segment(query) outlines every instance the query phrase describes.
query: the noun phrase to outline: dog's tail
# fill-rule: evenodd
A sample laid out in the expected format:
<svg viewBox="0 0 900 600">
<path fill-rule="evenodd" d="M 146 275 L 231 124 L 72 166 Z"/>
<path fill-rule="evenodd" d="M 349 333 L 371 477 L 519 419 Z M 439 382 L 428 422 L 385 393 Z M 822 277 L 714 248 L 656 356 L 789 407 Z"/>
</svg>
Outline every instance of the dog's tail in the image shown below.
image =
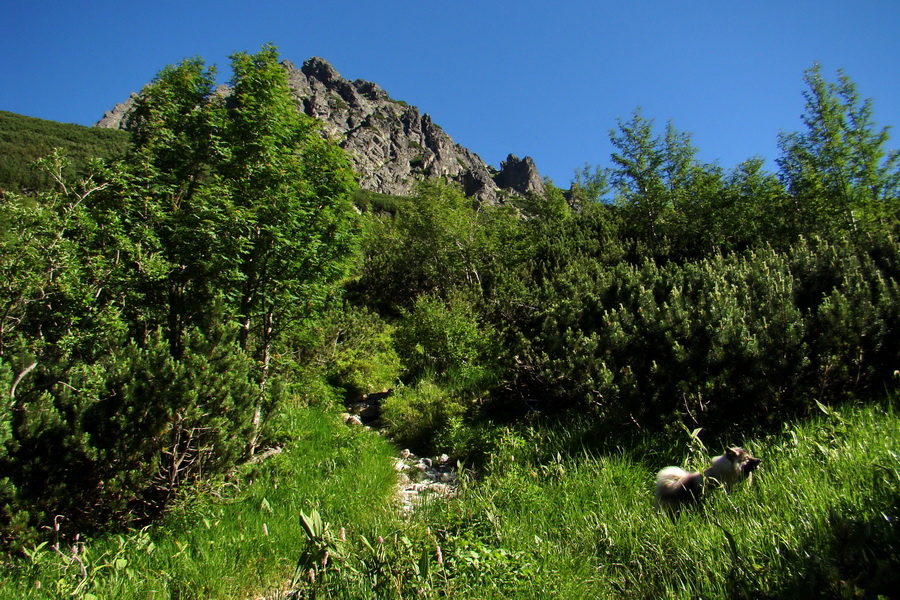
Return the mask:
<svg viewBox="0 0 900 600">
<path fill-rule="evenodd" d="M 658 474 L 656 480 L 655 505 L 658 510 L 665 507 L 668 508 L 678 504 L 683 498 L 685 494 L 685 489 L 683 485 L 690 473 L 681 468 L 674 466 L 670 466 L 661 470 Z"/>
<path fill-rule="evenodd" d="M 670 466 L 661 470 L 657 475 L 656 482 L 657 490 L 664 489 L 672 489 L 689 473 L 683 469 L 675 466 Z"/>
</svg>

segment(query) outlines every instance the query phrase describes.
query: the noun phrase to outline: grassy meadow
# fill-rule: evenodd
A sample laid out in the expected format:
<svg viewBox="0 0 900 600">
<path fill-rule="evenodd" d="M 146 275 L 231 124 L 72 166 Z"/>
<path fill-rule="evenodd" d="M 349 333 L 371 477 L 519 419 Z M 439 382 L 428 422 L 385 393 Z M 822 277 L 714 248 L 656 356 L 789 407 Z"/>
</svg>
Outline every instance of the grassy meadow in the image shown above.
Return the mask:
<svg viewBox="0 0 900 600">
<path fill-rule="evenodd" d="M 891 403 L 876 405 L 825 409 L 805 423 L 787 423 L 780 433 L 739 441 L 764 461 L 751 486 L 708 492 L 700 505 L 673 519 L 655 512 L 652 503 L 654 473 L 660 466 L 683 459 L 690 468 L 721 451 L 685 434 L 674 455 L 667 457 L 657 441 L 604 450 L 584 424 L 533 425 L 515 430 L 498 430 L 488 462 L 477 474 L 466 473 L 455 499 L 431 498 L 411 516 L 401 516 L 393 496 L 396 479 L 392 457 L 397 449 L 374 432 L 342 425 L 337 416 L 304 408 L 286 412 L 281 425 L 286 451 L 233 476 L 190 491 L 160 524 L 57 548 L 43 544 L 2 569 L 1 598 L 697 598 L 892 597 L 899 584 L 900 540 L 896 521 L 900 507 L 900 421 Z"/>
</svg>

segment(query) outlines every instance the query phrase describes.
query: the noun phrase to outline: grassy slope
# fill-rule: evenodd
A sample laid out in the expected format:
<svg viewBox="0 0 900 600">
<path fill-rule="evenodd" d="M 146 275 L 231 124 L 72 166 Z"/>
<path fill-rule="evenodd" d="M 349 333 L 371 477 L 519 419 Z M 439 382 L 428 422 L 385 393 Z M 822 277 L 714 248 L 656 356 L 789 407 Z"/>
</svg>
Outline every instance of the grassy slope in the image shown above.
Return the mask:
<svg viewBox="0 0 900 600">
<path fill-rule="evenodd" d="M 284 452 L 255 467 L 247 468 L 232 481 L 206 485 L 176 505 L 164 522 L 141 531 L 95 539 L 78 548 L 80 559 L 72 561 L 70 548 L 63 548 L 65 557 L 46 547 L 0 574 L 0 598 L 44 598 L 93 593 L 99 598 L 239 598 L 280 586 L 290 578 L 304 537 L 298 519 L 300 511 L 318 510 L 354 531 L 376 529 L 393 515 L 388 509 L 395 484 L 395 474 L 390 457 L 394 450 L 382 437 L 343 426 L 336 416 L 307 410 L 291 412 L 283 426 L 289 443 Z"/>
<path fill-rule="evenodd" d="M 478 579 L 476 570 L 460 570 L 468 590 L 459 597 L 633 598 L 836 597 L 858 594 L 870 597 L 900 589 L 900 532 L 896 523 L 900 513 L 900 418 L 891 410 L 869 407 L 826 415 L 805 425 L 786 425 L 783 432 L 764 439 L 747 440 L 748 448 L 766 461 L 753 486 L 726 494 L 720 490 L 708 494 L 701 506 L 674 521 L 655 513 L 651 505 L 654 468 L 623 455 L 602 457 L 583 455 L 539 465 L 510 458 L 504 472 L 480 485 L 467 500 L 452 508 L 458 522 L 449 521 L 450 530 L 462 540 L 476 531 L 474 538 L 461 543 L 461 549 L 503 548 L 511 559 L 494 565 L 501 577 Z M 465 551 L 455 553 L 465 563 Z"/>
<path fill-rule="evenodd" d="M 72 160 L 74 172 L 82 172 L 90 158 L 114 159 L 124 155 L 129 145 L 129 134 L 123 131 L 88 127 L 38 119 L 0 110 L 0 190 L 38 189 L 47 185 L 50 180 L 33 166 L 35 161 L 50 154 L 55 147 L 63 148 Z"/>
<path fill-rule="evenodd" d="M 298 523 L 299 512 L 316 508 L 332 526 L 328 567 L 316 569 L 317 580 L 305 579 L 305 589 L 323 598 L 404 597 L 508 598 L 825 597 L 890 595 L 899 583 L 900 540 L 896 522 L 900 508 L 900 419 L 891 408 L 870 406 L 829 413 L 802 425 L 787 424 L 781 433 L 743 443 L 765 462 L 752 487 L 709 493 L 701 505 L 675 521 L 654 512 L 651 501 L 654 472 L 658 466 L 634 457 L 640 452 L 596 456 L 586 451 L 539 462 L 535 459 L 560 431 L 525 434 L 509 433 L 493 457 L 491 473 L 480 481 L 468 480 L 458 499 L 431 502 L 411 520 L 401 520 L 389 505 L 393 479 L 390 445 L 373 433 L 345 428 L 333 417 L 314 412 L 293 412 L 289 450 L 229 485 L 212 488 L 180 506 L 162 525 L 124 537 L 113 536 L 86 544 L 81 556 L 86 568 L 45 548 L 0 576 L 1 598 L 58 597 L 79 587 L 102 598 L 246 598 L 285 584 L 303 551 L 314 556 Z M 339 540 L 337 529 L 346 527 L 346 542 Z"/>
</svg>

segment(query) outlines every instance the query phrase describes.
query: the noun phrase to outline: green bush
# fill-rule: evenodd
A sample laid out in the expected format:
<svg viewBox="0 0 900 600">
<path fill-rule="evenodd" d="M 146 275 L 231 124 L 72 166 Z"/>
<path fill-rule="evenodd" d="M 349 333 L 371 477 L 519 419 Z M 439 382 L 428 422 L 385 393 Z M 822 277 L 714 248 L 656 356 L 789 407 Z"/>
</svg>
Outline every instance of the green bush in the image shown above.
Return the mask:
<svg viewBox="0 0 900 600">
<path fill-rule="evenodd" d="M 10 433 L 0 454 L 0 468 L 5 476 L 0 491 L 0 521 L 6 542 L 21 545 L 58 528 L 62 535 L 89 532 L 98 526 L 156 515 L 178 487 L 201 476 L 224 472 L 246 453 L 249 442 L 254 409 L 260 393 L 248 378 L 251 363 L 233 342 L 209 340 L 194 330 L 186 341 L 186 354 L 181 360 L 172 358 L 168 342 L 156 334 L 142 347 L 131 340 L 91 365 L 82 364 L 66 372 L 40 363 L 18 386 L 5 425 Z"/>
<path fill-rule="evenodd" d="M 413 386 L 400 388 L 382 402 L 381 419 L 392 437 L 401 443 L 415 449 L 419 453 L 425 453 L 435 450 L 434 443 L 437 434 L 449 426 L 453 421 L 466 413 L 467 408 L 464 401 L 444 388 L 430 381 L 421 381 Z"/>
<path fill-rule="evenodd" d="M 404 309 L 408 310 L 419 296 L 428 295 L 446 298 L 460 289 L 474 296 L 491 294 L 498 281 L 509 274 L 505 271 L 515 263 L 514 254 L 521 238 L 521 223 L 508 207 L 477 206 L 457 188 L 437 181 L 429 181 L 420 185 L 414 197 L 395 202 L 393 197 L 382 197 L 379 202 L 367 201 L 375 212 L 368 221 L 363 241 L 364 258 L 358 280 L 350 287 L 357 301 L 394 315 Z"/>
<path fill-rule="evenodd" d="M 452 376 L 458 379 L 476 380 L 493 366 L 498 349 L 497 336 L 491 326 L 480 323 L 475 307 L 463 294 L 454 293 L 445 301 L 437 297 L 422 296 L 417 299 L 412 310 L 406 313 L 398 326 L 396 334 L 396 345 L 408 376 L 417 377 L 430 373 L 445 379 Z"/>
<path fill-rule="evenodd" d="M 126 154 L 129 144 L 129 135 L 126 131 L 88 127 L 42 120 L 0 110 L 0 190 L 19 192 L 23 190 L 48 190 L 53 184 L 52 177 L 34 166 L 37 160 L 48 155 L 56 148 L 61 148 L 72 160 L 72 164 L 66 175 L 80 174 L 86 172 L 88 162 L 94 158 L 113 160 L 121 158 Z"/>
<path fill-rule="evenodd" d="M 333 311 L 326 316 L 321 327 L 323 336 L 320 355 L 316 360 L 323 367 L 328 381 L 343 391 L 347 399 L 356 399 L 362 395 L 386 390 L 395 386 L 401 371 L 400 359 L 394 347 L 394 328 L 373 312 L 365 308 L 346 304 L 342 310 Z"/>
<path fill-rule="evenodd" d="M 215 91 L 213 74 L 198 57 L 165 69 L 138 97 L 130 121 L 132 148 L 124 159 L 109 166 L 95 160 L 83 178 L 71 180 L 72 162 L 59 150 L 40 163 L 56 187 L 30 196 L 5 193 L 0 204 L 0 381 L 4 404 L 0 416 L 0 545 L 17 546 L 44 535 L 76 536 L 107 526 L 134 524 L 160 513 L 178 486 L 232 468 L 267 440 L 269 422 L 290 389 L 307 328 L 321 321 L 349 267 L 357 233 L 350 197 L 356 182 L 341 148 L 319 136 L 318 125 L 295 109 L 275 48 L 266 45 L 258 55 L 234 54 L 229 103 Z M 365 361 L 355 359 L 337 363 L 335 371 L 352 385 L 363 385 Z"/>
<path fill-rule="evenodd" d="M 680 264 L 647 261 L 637 266 L 621 263 L 605 268 L 588 257 L 576 257 L 536 284 L 532 312 L 517 343 L 520 377 L 527 377 L 533 387 L 557 403 L 576 402 L 591 406 L 609 423 L 636 422 L 646 426 L 680 420 L 716 429 L 778 420 L 809 410 L 813 400 L 838 401 L 853 393 L 870 393 L 888 386 L 900 352 L 900 326 L 896 244 L 862 246 L 847 242 L 799 242 L 787 253 L 765 248 Z"/>
</svg>

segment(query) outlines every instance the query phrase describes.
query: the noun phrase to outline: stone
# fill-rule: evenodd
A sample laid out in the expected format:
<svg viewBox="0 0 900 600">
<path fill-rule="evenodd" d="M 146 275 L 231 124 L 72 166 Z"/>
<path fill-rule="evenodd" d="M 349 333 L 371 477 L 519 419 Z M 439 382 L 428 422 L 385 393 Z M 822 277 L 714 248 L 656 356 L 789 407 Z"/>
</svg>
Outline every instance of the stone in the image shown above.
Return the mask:
<svg viewBox="0 0 900 600">
<path fill-rule="evenodd" d="M 355 426 L 362 426 L 363 424 L 362 420 L 356 415 L 352 415 L 348 413 L 342 413 L 342 419 L 345 424 Z"/>
<path fill-rule="evenodd" d="M 350 413 L 358 417 L 363 421 L 371 421 L 377 419 L 380 413 L 380 409 L 378 405 L 365 402 L 360 402 L 349 405 Z"/>
<path fill-rule="evenodd" d="M 95 127 L 121 129 L 125 129 L 125 122 L 134 105 L 134 102 L 139 95 L 136 93 L 131 93 L 128 99 L 121 103 L 116 104 L 111 110 L 105 112 L 103 116 L 95 125 Z"/>
<path fill-rule="evenodd" d="M 447 485 L 443 483 L 439 483 L 432 485 L 429 489 L 430 492 L 442 496 L 448 496 L 451 492 L 451 488 Z"/>
<path fill-rule="evenodd" d="M 458 488 L 458 475 L 450 459 L 446 454 L 437 459 L 419 458 L 407 450 L 399 452 L 399 457 L 394 459 L 394 467 L 397 472 L 397 487 L 396 498 L 403 513 L 412 513 L 419 504 L 427 497 L 444 498 L 451 498 L 455 495 Z M 445 464 L 435 467 L 433 462 L 438 462 L 442 459 Z"/>
</svg>

